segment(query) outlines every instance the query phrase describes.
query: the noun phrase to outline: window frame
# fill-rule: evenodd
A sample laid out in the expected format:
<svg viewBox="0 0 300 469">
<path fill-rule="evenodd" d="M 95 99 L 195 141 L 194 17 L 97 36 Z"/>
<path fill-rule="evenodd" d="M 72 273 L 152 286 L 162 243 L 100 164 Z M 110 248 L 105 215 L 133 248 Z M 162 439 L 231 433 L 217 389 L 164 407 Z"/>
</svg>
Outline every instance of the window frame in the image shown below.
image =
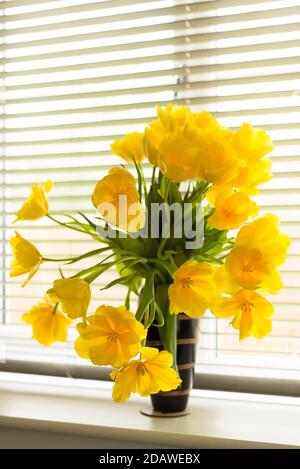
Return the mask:
<svg viewBox="0 0 300 469">
<path fill-rule="evenodd" d="M 194 381 L 193 388 L 198 390 L 221 391 L 228 392 L 279 396 L 294 397 L 300 397 L 300 388 L 298 379 L 267 378 L 232 374 L 200 372 L 196 372 L 194 376 Z M 15 360 L 9 359 L 5 362 L 0 364 L 0 372 L 4 372 L 47 376 L 89 380 L 98 381 L 110 381 L 110 374 L 113 368 L 107 367 L 100 367 L 54 363 L 36 362 L 32 362 L 24 360 Z"/>
</svg>

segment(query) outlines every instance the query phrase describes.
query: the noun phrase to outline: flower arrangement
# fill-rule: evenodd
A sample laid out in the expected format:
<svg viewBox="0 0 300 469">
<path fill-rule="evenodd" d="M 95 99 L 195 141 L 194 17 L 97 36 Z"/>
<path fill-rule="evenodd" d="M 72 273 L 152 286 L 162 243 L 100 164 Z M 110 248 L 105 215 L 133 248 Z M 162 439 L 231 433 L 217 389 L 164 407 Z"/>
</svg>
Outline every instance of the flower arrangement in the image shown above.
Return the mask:
<svg viewBox="0 0 300 469">
<path fill-rule="evenodd" d="M 274 308 L 264 295 L 277 293 L 283 286 L 277 268 L 285 261 L 290 240 L 287 235 L 280 232 L 278 219 L 272 213 L 258 217 L 259 209 L 251 197 L 258 193 L 260 185 L 270 179 L 271 160 L 265 156 L 274 149 L 271 140 L 265 131 L 244 123 L 236 132 L 224 127 L 208 112 L 193 113 L 188 107 L 169 106 L 157 109 L 157 118 L 148 125 L 143 133 L 134 132 L 111 144 L 112 153 L 122 158 L 128 164 L 114 167 L 95 185 L 91 202 L 97 210 L 94 217 L 88 217 L 84 213 L 53 215 L 49 211 L 47 196 L 53 183 L 35 184 L 29 197 L 17 213 L 16 221 L 27 220 L 34 221 L 45 216 L 62 226 L 85 234 L 100 243 L 100 247 L 74 257 L 59 260 L 45 258 L 34 245 L 17 233 L 10 239 L 13 255 L 10 276 L 28 275 L 24 287 L 45 262 L 75 263 L 83 259 L 91 260 L 91 266 L 66 279 L 60 267 L 60 276 L 46 292 L 44 299 L 23 315 L 23 320 L 32 325 L 33 338 L 45 345 L 66 340 L 68 327 L 75 320 L 78 334 L 74 347 L 78 355 L 98 366 L 109 365 L 115 369 L 110 376 L 114 380 L 113 397 L 117 402 L 124 402 L 133 391 L 143 396 L 177 389 L 181 383 L 176 364 L 176 316 L 183 312 L 191 318 L 200 318 L 207 309 L 217 317 L 230 318 L 230 326 L 239 330 L 241 341 L 250 336 L 260 339 L 271 332 Z M 120 284 L 129 288 L 124 304 L 118 307 L 100 305 L 95 312 L 89 311 L 92 282 L 112 267 L 116 267 L 117 277 L 104 288 Z M 163 350 L 146 346 L 147 332 L 150 326 L 158 328 Z M 135 315 L 130 311 L 131 295 L 139 295 L 139 301 Z"/>
</svg>

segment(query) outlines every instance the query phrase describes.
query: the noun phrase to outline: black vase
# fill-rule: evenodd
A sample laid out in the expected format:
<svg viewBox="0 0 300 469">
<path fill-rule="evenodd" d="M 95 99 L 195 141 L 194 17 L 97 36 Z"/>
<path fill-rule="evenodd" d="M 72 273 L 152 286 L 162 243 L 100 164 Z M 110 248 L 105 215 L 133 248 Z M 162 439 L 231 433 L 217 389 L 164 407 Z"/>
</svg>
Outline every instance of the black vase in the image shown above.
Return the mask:
<svg viewBox="0 0 300 469">
<path fill-rule="evenodd" d="M 197 331 L 197 319 L 192 319 L 184 314 L 177 315 L 177 368 L 182 382 L 181 386 L 177 390 L 166 392 L 161 392 L 151 395 L 152 406 L 154 411 L 160 413 L 169 414 L 180 413 L 185 411 L 187 407 L 190 391 L 193 386 L 193 380 L 196 357 Z M 155 347 L 163 351 L 160 339 L 158 327 L 152 326 L 148 329 L 148 333 L 146 345 L 150 347 Z"/>
</svg>

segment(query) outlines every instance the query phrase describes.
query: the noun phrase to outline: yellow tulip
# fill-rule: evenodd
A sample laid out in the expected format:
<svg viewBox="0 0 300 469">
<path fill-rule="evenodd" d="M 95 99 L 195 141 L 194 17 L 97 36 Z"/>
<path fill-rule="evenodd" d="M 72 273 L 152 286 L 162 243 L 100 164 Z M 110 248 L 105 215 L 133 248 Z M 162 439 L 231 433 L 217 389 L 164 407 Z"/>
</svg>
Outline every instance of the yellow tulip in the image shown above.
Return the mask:
<svg viewBox="0 0 300 469">
<path fill-rule="evenodd" d="M 91 293 L 89 284 L 85 280 L 78 278 L 66 278 L 62 279 L 58 279 L 53 282 L 53 287 L 47 291 L 47 295 L 51 303 L 59 302 L 65 315 L 66 314 L 72 319 L 81 317 L 85 317 L 91 298 Z"/>
<path fill-rule="evenodd" d="M 163 127 L 167 131 L 173 131 L 175 127 L 184 127 L 188 121 L 193 120 L 193 114 L 189 107 L 173 105 L 174 104 L 168 104 L 165 108 L 157 107 L 157 116 L 159 121 Z"/>
<path fill-rule="evenodd" d="M 200 158 L 199 161 L 199 168 L 198 173 L 201 178 L 211 183 L 218 185 L 225 185 L 237 178 L 243 168 L 245 167 L 246 163 L 242 160 L 234 149 L 230 141 L 222 140 L 218 135 L 210 134 L 204 132 L 199 135 L 198 141 Z"/>
<path fill-rule="evenodd" d="M 266 214 L 240 229 L 236 239 L 236 245 L 246 245 L 254 248 L 258 247 L 262 251 L 270 256 L 275 265 L 278 266 L 284 263 L 286 259 L 289 246 L 291 241 L 288 235 L 279 231 L 279 221 L 278 217 L 272 214 Z"/>
<path fill-rule="evenodd" d="M 272 162 L 269 158 L 264 158 L 260 160 L 251 160 L 247 161 L 243 160 L 243 164 L 247 165 L 238 170 L 236 177 L 221 185 L 212 185 L 207 192 L 207 198 L 212 205 L 215 205 L 216 198 L 220 195 L 230 195 L 235 190 L 239 192 L 242 192 L 248 195 L 254 195 L 259 193 L 259 188 L 257 187 L 268 181 L 272 178 L 271 170 Z"/>
<path fill-rule="evenodd" d="M 43 186 L 41 184 L 37 183 L 32 186 L 32 191 L 30 195 L 16 214 L 17 218 L 14 222 L 21 220 L 36 220 L 43 217 L 48 214 L 48 202 L 46 194 L 52 189 L 53 185 L 52 181 L 48 180 Z"/>
<path fill-rule="evenodd" d="M 266 182 L 271 179 L 271 166 L 272 162 L 269 158 L 265 158 L 265 155 L 272 151 L 274 147 L 271 139 L 265 131 L 260 129 L 254 129 L 250 124 L 244 123 L 237 132 L 233 135 L 233 144 L 235 149 L 241 158 L 245 161 L 246 165 L 244 169 L 240 172 L 233 185 L 240 190 L 252 195 L 258 193 L 258 186 Z"/>
<path fill-rule="evenodd" d="M 209 189 L 209 199 L 213 201 L 217 195 L 226 193 L 229 190 L 235 189 L 240 192 L 244 192 L 249 195 L 253 195 L 259 192 L 258 186 L 268 181 L 272 178 L 271 169 L 272 163 L 270 159 L 265 157 L 266 154 L 273 150 L 273 144 L 266 132 L 260 129 L 255 129 L 249 124 L 243 124 L 239 130 L 233 135 L 229 142 L 229 148 L 231 147 L 237 155 L 241 165 L 237 169 L 236 173 L 232 172 L 233 177 L 227 177 L 216 180 L 211 177 L 210 182 L 218 185 Z"/>
<path fill-rule="evenodd" d="M 242 169 L 242 170 L 235 180 L 231 182 L 234 188 L 235 187 L 240 191 L 244 192 L 250 195 L 256 195 L 259 191 L 258 186 L 268 181 L 272 178 L 271 170 L 272 162 L 269 158 L 264 158 L 260 160 L 250 160 L 246 163 L 246 167 Z"/>
<path fill-rule="evenodd" d="M 244 193 L 235 192 L 228 196 L 224 195 L 217 196 L 215 203 L 215 210 L 212 215 L 208 219 L 208 224 L 213 227 L 219 230 L 227 230 L 239 228 L 249 217 L 254 217 L 259 213 L 259 209 L 255 203 Z"/>
<path fill-rule="evenodd" d="M 165 131 L 160 121 L 153 121 L 148 128 L 145 129 L 144 134 L 144 145 L 145 151 L 147 158 L 152 165 L 158 167 L 159 165 L 159 150 L 164 139 L 165 135 Z"/>
<path fill-rule="evenodd" d="M 179 136 L 171 134 L 167 134 L 162 143 L 159 151 L 158 162 L 159 167 L 162 173 L 169 179 L 174 182 L 180 182 L 194 179 L 197 177 L 198 173 L 199 150 L 197 145 L 190 139 L 184 136 Z"/>
<path fill-rule="evenodd" d="M 108 175 L 98 182 L 93 192 L 92 201 L 94 205 L 100 212 L 107 222 L 118 226 L 125 231 L 134 232 L 138 231 L 144 226 L 145 220 L 144 211 L 139 201 L 139 194 L 136 188 L 134 176 L 124 168 L 117 167 L 110 170 Z"/>
<path fill-rule="evenodd" d="M 223 135 L 222 136 L 222 137 L 226 138 L 226 135 L 229 139 L 231 136 L 231 132 L 226 128 L 222 127 L 218 121 L 208 112 L 204 111 L 201 111 L 201 112 L 193 114 L 195 124 L 198 129 L 207 130 L 212 133 L 219 134 Z"/>
<path fill-rule="evenodd" d="M 233 187 L 228 184 L 229 185 L 211 185 L 208 190 L 206 194 L 207 202 L 208 200 L 209 204 L 215 207 L 216 203 L 216 199 L 220 196 L 227 197 L 231 196 L 234 191 Z"/>
<path fill-rule="evenodd" d="M 241 157 L 248 161 L 251 160 L 255 160 L 263 158 L 266 154 L 272 151 L 274 147 L 272 141 L 270 137 L 265 131 L 261 129 L 257 129 L 253 128 L 251 124 L 244 123 L 238 130 L 234 135 L 233 140 L 234 147 Z"/>
<path fill-rule="evenodd" d="M 196 127 L 196 132 L 191 126 L 191 136 L 196 139 L 199 151 L 198 176 L 203 179 L 211 183 L 219 185 L 223 185 L 228 183 L 238 176 L 245 164 L 241 159 L 233 147 L 232 142 L 233 133 L 230 129 L 221 126 L 219 122 L 209 113 L 203 112 L 193 114 L 193 121 Z"/>
<path fill-rule="evenodd" d="M 82 323 L 78 324 L 77 329 L 80 335 L 75 342 L 75 349 L 80 357 L 90 359 L 96 365 L 110 365 L 114 367 L 120 367 L 127 363 L 131 358 L 135 357 L 140 350 L 141 346 L 141 342 L 146 336 L 146 331 L 141 323 L 135 319 L 134 315 L 126 310 L 125 306 L 115 307 L 103 305 L 96 310 L 94 315 L 87 317 L 87 325 Z"/>
<path fill-rule="evenodd" d="M 263 157 L 274 148 L 270 138 L 263 130 L 255 129 L 249 124 L 243 124 L 237 132 L 233 133 L 228 128 L 222 127 L 210 113 L 204 112 L 194 113 L 187 107 L 180 107 L 169 105 L 165 109 L 157 108 L 158 119 L 152 122 L 145 130 L 145 147 L 148 160 L 172 181 L 179 182 L 200 178 L 218 186 L 228 185 L 248 194 L 257 194 L 257 186 L 270 179 L 270 160 Z"/>
<path fill-rule="evenodd" d="M 220 292 L 227 294 L 233 295 L 240 291 L 241 287 L 233 280 L 232 276 L 229 275 L 225 268 L 224 264 L 217 267 L 216 270 L 215 278 L 216 284 Z M 221 300 L 221 295 L 219 298 L 220 302 Z M 218 304 L 217 301 L 216 304 Z"/>
<path fill-rule="evenodd" d="M 32 325 L 32 338 L 36 340 L 43 345 L 48 346 L 55 342 L 65 342 L 67 338 L 67 334 L 68 328 L 71 322 L 68 318 L 61 313 L 57 307 L 46 302 L 39 302 L 38 304 L 33 306 L 27 313 L 23 314 L 22 319 L 25 322 Z"/>
<path fill-rule="evenodd" d="M 160 122 L 162 128 L 167 132 L 172 132 L 177 128 L 183 128 L 187 126 L 194 130 L 199 129 L 221 135 L 223 139 L 231 138 L 232 134 L 230 130 L 221 126 L 220 124 L 209 112 L 203 111 L 196 113 L 191 111 L 191 109 L 187 106 L 180 106 L 169 104 L 165 108 L 157 107 L 157 111 L 158 121 L 153 122 Z"/>
<path fill-rule="evenodd" d="M 115 402 L 123 402 L 129 398 L 131 393 L 137 393 L 143 396 L 147 396 L 151 394 L 155 394 L 161 391 L 170 391 L 178 388 L 181 384 L 181 380 L 174 369 L 172 369 L 172 355 L 166 351 L 160 351 L 157 348 L 143 347 L 141 353 L 141 359 L 132 361 L 127 364 L 121 369 L 111 373 L 111 377 L 115 382 L 112 395 Z"/>
<path fill-rule="evenodd" d="M 272 321 L 271 319 L 274 313 L 274 309 L 271 303 L 269 302 L 255 291 L 247 290 L 242 290 L 232 297 L 224 298 L 222 302 L 216 307 L 211 310 L 215 316 L 223 318 L 233 316 L 232 326 L 235 328 L 240 330 L 240 340 L 244 340 L 246 337 L 251 336 L 259 339 L 264 337 L 272 331 Z"/>
<path fill-rule="evenodd" d="M 11 266 L 10 277 L 14 277 L 28 273 L 29 275 L 25 282 L 22 285 L 23 288 L 29 281 L 37 272 L 39 268 L 42 261 L 42 256 L 36 247 L 30 242 L 24 238 L 17 232 L 15 232 L 15 236 L 10 239 L 10 244 L 12 248 L 13 258 L 12 256 Z"/>
<path fill-rule="evenodd" d="M 227 272 L 236 283 L 242 287 L 248 289 L 254 289 L 261 288 L 272 293 L 276 293 L 283 287 L 277 267 L 285 261 L 290 241 L 288 236 L 279 232 L 278 227 L 278 220 L 276 216 L 267 214 L 240 229 L 236 241 L 235 245 L 228 255 L 225 261 L 225 268 Z"/>
<path fill-rule="evenodd" d="M 158 137 L 155 125 L 151 125 L 151 127 L 145 131 L 145 145 L 148 159 L 154 166 L 158 166 L 161 172 L 172 181 L 179 182 L 195 179 L 198 175 L 198 170 L 199 150 L 196 143 L 192 141 L 189 137 L 185 136 L 183 132 L 165 133 L 162 128 L 162 135 Z M 159 143 L 155 143 L 156 139 Z"/>
<path fill-rule="evenodd" d="M 182 312 L 191 317 L 201 317 L 207 308 L 219 301 L 219 292 L 217 288 L 215 279 L 216 269 L 213 265 L 206 262 L 202 262 L 200 263 L 195 260 L 189 260 L 179 267 L 173 276 L 174 282 L 169 288 L 168 292 L 170 301 L 170 314 L 178 314 Z"/>
<path fill-rule="evenodd" d="M 244 288 L 253 289 L 261 288 L 263 286 L 263 282 L 271 275 L 272 277 L 275 272 L 274 270 L 274 266 L 271 258 L 263 253 L 259 248 L 252 248 L 244 245 L 240 245 L 233 248 L 228 255 L 225 261 L 225 266 L 226 270 L 237 284 Z M 272 289 L 275 292 L 282 288 L 282 283 L 277 281 L 280 280 L 276 277 L 274 285 Z"/>
<path fill-rule="evenodd" d="M 194 179 L 198 176 L 198 169 L 199 151 L 196 139 L 196 127 L 193 121 L 193 114 L 188 107 L 180 107 L 169 105 L 164 109 L 158 107 L 157 111 L 158 119 L 150 124 L 145 130 L 145 146 L 147 158 L 153 166 L 158 166 L 162 173 L 171 180 L 175 182 L 179 182 Z"/>
<path fill-rule="evenodd" d="M 144 158 L 143 139 L 144 135 L 138 132 L 134 132 L 127 135 L 121 140 L 117 140 L 111 145 L 111 149 L 113 153 L 121 157 L 128 162 L 132 162 L 141 163 Z"/>
<path fill-rule="evenodd" d="M 180 107 L 169 105 L 165 109 L 157 108 L 158 119 L 152 122 L 145 131 L 145 145 L 147 157 L 153 166 L 158 166 L 162 173 L 175 182 L 180 182 L 200 178 L 215 184 L 223 184 L 237 177 L 240 171 L 247 164 L 239 157 L 232 144 L 232 132 L 228 129 L 223 127 L 207 112 L 194 113 L 187 107 Z"/>
</svg>

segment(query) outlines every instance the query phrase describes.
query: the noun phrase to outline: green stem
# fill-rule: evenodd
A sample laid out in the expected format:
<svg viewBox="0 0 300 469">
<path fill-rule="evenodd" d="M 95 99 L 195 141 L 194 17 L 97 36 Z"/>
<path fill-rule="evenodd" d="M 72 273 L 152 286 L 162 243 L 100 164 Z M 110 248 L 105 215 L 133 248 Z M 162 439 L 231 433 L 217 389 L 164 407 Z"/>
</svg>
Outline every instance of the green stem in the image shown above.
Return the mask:
<svg viewBox="0 0 300 469">
<path fill-rule="evenodd" d="M 139 166 L 141 176 L 144 192 L 145 202 L 147 206 L 148 198 L 148 193 L 146 181 L 144 175 L 142 168 L 142 167 L 139 163 L 138 167 Z"/>
<path fill-rule="evenodd" d="M 58 307 L 59 303 L 57 302 L 54 307 L 53 310 L 52 314 L 55 314 Z"/>
<path fill-rule="evenodd" d="M 144 327 L 146 328 L 148 327 L 149 317 L 149 306 L 148 306 L 145 311 L 144 314 Z"/>
<path fill-rule="evenodd" d="M 71 226 L 67 223 L 64 223 L 58 220 L 49 214 L 46 216 L 54 222 L 60 225 L 65 227 L 66 228 L 79 232 L 91 235 L 91 234 L 86 231 Z"/>
<path fill-rule="evenodd" d="M 95 272 L 93 272 L 89 275 L 84 278 L 85 281 L 89 284 L 90 284 L 98 277 L 103 273 L 103 270 L 99 271 L 101 270 L 95 270 Z"/>
<path fill-rule="evenodd" d="M 109 247 L 105 247 L 107 248 L 102 248 L 94 250 L 84 254 L 77 257 L 63 258 L 49 258 L 43 257 L 42 260 L 46 262 L 65 262 L 72 261 L 72 263 L 78 262 L 84 258 L 88 257 L 92 257 L 94 255 L 99 254 L 106 251 L 110 249 Z"/>
<path fill-rule="evenodd" d="M 164 277 L 162 272 L 158 269 L 154 269 L 155 275 L 157 275 L 157 276 L 163 284 L 166 280 L 165 277 Z"/>
<path fill-rule="evenodd" d="M 176 272 L 176 271 L 178 268 L 174 260 L 172 255 L 169 255 L 169 261 L 172 267 L 172 269 L 174 269 L 173 273 Z"/>
<path fill-rule="evenodd" d="M 129 286 L 128 289 L 126 296 L 125 302 L 125 306 L 128 311 L 130 311 L 130 299 L 132 288 L 133 287 Z"/>
<path fill-rule="evenodd" d="M 166 202 L 168 202 L 168 198 L 169 194 L 171 181 L 167 178 L 164 176 L 165 183 L 164 200 Z"/>
<path fill-rule="evenodd" d="M 134 159 L 133 160 L 137 174 L 138 178 L 138 185 L 139 201 L 142 202 L 142 177 L 140 169 L 140 167 L 136 162 Z"/>
<path fill-rule="evenodd" d="M 65 262 L 75 259 L 71 257 L 69 258 L 55 258 L 51 259 L 51 258 L 42 257 L 42 261 L 47 262 Z"/>
<path fill-rule="evenodd" d="M 86 276 L 84 275 L 88 276 L 91 272 L 92 274 L 96 269 L 99 273 L 99 274 L 106 271 L 108 269 L 114 265 L 114 262 L 110 262 L 110 263 L 100 265 L 98 264 L 95 265 L 86 269 L 84 269 L 80 271 L 76 274 L 71 277 L 74 278 L 80 278 Z"/>
<path fill-rule="evenodd" d="M 156 170 L 156 168 L 157 167 L 153 166 L 152 175 L 151 181 L 151 185 L 154 186 L 155 182 Z"/>
<path fill-rule="evenodd" d="M 85 234 L 92 237 L 95 240 L 103 242 L 103 240 L 96 231 L 92 232 L 88 230 L 76 228 L 73 226 L 71 226 L 67 221 L 66 223 L 62 222 L 51 215 L 47 213 L 47 217 L 51 220 L 59 225 L 77 232 Z M 69 215 L 63 215 L 71 218 L 73 218 Z"/>
<path fill-rule="evenodd" d="M 159 259 L 163 260 L 164 258 L 162 254 L 163 250 L 168 239 L 169 238 L 162 238 L 158 249 L 157 256 Z"/>
<path fill-rule="evenodd" d="M 169 284 L 161 284 L 156 286 L 155 293 L 155 299 L 158 306 L 163 315 L 164 322 L 163 326 L 159 328 L 160 337 L 163 348 L 172 354 L 173 360 L 173 367 L 178 373 L 177 366 L 177 320 L 176 315 L 171 315 L 169 309 L 170 308 L 168 294 Z"/>
</svg>

